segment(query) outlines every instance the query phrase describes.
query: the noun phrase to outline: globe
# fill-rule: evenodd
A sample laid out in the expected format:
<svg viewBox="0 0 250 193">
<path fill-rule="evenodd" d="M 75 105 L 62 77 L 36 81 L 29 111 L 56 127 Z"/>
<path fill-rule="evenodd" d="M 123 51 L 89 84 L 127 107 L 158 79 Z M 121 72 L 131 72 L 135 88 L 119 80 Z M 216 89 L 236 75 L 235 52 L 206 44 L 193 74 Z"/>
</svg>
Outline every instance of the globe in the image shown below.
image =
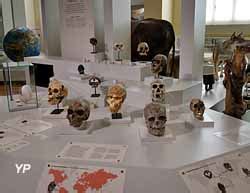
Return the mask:
<svg viewBox="0 0 250 193">
<path fill-rule="evenodd" d="M 40 49 L 41 47 L 39 37 L 31 30 L 26 27 L 20 27 L 12 29 L 8 32 L 4 38 L 3 43 L 3 48 L 5 53 L 8 57 L 10 59 L 15 62 L 17 62 L 24 61 L 24 57 L 35 56 L 41 55 L 40 54 Z"/>
</svg>

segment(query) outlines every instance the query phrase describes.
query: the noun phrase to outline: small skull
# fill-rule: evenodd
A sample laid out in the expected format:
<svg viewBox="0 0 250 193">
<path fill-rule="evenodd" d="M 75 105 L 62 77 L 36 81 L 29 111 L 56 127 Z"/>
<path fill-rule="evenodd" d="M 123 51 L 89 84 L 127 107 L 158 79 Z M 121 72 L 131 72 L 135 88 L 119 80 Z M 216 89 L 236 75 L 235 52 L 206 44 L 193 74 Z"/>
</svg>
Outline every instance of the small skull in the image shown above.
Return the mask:
<svg viewBox="0 0 250 193">
<path fill-rule="evenodd" d="M 155 80 L 155 81 L 151 83 L 152 93 L 152 101 L 155 102 L 164 104 L 165 102 L 165 84 L 160 80 L 159 79 Z"/>
<path fill-rule="evenodd" d="M 68 119 L 71 126 L 76 127 L 81 127 L 82 124 L 89 118 L 90 114 L 90 105 L 88 101 L 84 100 L 74 100 L 69 106 L 67 113 L 67 119 Z"/>
<path fill-rule="evenodd" d="M 155 136 L 163 136 L 165 133 L 165 124 L 167 120 L 166 111 L 166 107 L 157 103 L 151 103 L 147 105 L 146 106 L 144 109 L 144 116 L 147 128 L 149 133 Z"/>
<path fill-rule="evenodd" d="M 123 43 L 115 43 L 114 46 L 114 50 L 117 51 L 121 51 L 125 48 L 124 47 Z"/>
<path fill-rule="evenodd" d="M 149 51 L 149 47 L 147 43 L 146 42 L 142 42 L 138 44 L 137 51 L 138 52 L 140 56 L 147 56 Z"/>
<path fill-rule="evenodd" d="M 121 84 L 116 84 L 112 86 L 111 86 L 108 90 L 106 98 L 106 101 L 108 105 L 111 112 L 113 113 L 117 113 L 120 109 L 122 105 L 126 98 L 126 91 L 123 85 Z"/>
<path fill-rule="evenodd" d="M 49 104 L 54 105 L 59 104 L 68 94 L 68 89 L 59 81 L 55 79 L 54 79 L 49 83 L 48 92 L 48 100 Z"/>
<path fill-rule="evenodd" d="M 159 77 L 159 73 L 163 70 L 164 66 L 168 65 L 167 64 L 167 57 L 165 55 L 159 54 L 155 56 L 152 61 L 151 70 L 155 75 L 157 77 Z"/>
<path fill-rule="evenodd" d="M 190 105 L 190 109 L 193 113 L 194 117 L 198 119 L 198 120 L 202 120 L 204 119 L 203 115 L 205 110 L 205 106 L 203 101 L 199 99 L 195 98 L 193 100 L 192 98 Z"/>
<path fill-rule="evenodd" d="M 101 83 L 101 79 L 95 76 L 92 76 L 89 80 L 89 85 L 93 88 L 97 88 Z"/>
</svg>

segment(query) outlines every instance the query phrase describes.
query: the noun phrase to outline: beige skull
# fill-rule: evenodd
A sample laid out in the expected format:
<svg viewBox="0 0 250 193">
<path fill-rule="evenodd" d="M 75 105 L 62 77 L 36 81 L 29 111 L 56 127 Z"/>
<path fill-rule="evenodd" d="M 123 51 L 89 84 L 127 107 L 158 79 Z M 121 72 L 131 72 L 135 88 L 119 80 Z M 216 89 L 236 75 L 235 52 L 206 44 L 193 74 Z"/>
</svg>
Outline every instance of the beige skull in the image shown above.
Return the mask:
<svg viewBox="0 0 250 193">
<path fill-rule="evenodd" d="M 55 79 L 51 81 L 48 88 L 48 100 L 49 104 L 54 105 L 59 104 L 68 94 L 68 89 L 59 81 Z"/>
<path fill-rule="evenodd" d="M 123 85 L 119 84 L 114 84 L 116 85 L 111 86 L 108 90 L 106 98 L 106 101 L 108 105 L 111 112 L 113 113 L 117 113 L 120 109 L 126 97 L 126 91 Z"/>
<path fill-rule="evenodd" d="M 138 44 L 137 51 L 138 52 L 140 56 L 147 56 L 149 51 L 149 47 L 147 43 L 146 42 L 142 42 Z"/>
<path fill-rule="evenodd" d="M 90 105 L 88 101 L 84 100 L 74 100 L 69 106 L 67 113 L 67 119 L 68 119 L 71 126 L 75 127 L 79 127 L 89 118 L 90 114 Z"/>
<path fill-rule="evenodd" d="M 190 109 L 193 113 L 194 117 L 198 119 L 198 120 L 202 120 L 204 119 L 203 115 L 205 110 L 205 106 L 203 101 L 199 99 L 195 98 L 193 100 L 192 98 L 190 105 Z"/>
<path fill-rule="evenodd" d="M 163 70 L 164 66 L 168 65 L 167 64 L 167 57 L 165 55 L 159 54 L 155 56 L 152 61 L 151 70 L 155 75 L 157 77 L 159 77 L 159 73 Z"/>
<path fill-rule="evenodd" d="M 152 100 L 153 102 L 162 103 L 162 104 L 165 103 L 165 84 L 160 80 L 158 79 L 156 80 L 151 83 L 152 93 Z"/>
<path fill-rule="evenodd" d="M 144 109 L 144 116 L 146 125 L 149 133 L 155 136 L 163 136 L 165 133 L 165 124 L 167 120 L 166 111 L 166 107 L 157 103 L 151 103 L 147 105 L 146 106 Z"/>
</svg>

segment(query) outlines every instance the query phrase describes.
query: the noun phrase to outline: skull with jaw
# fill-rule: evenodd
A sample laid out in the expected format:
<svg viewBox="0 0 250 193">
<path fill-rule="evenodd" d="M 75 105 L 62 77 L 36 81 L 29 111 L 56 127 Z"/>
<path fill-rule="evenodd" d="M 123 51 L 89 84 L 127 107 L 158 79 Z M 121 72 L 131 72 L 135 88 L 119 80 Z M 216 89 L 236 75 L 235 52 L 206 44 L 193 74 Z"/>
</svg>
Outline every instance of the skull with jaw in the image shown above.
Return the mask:
<svg viewBox="0 0 250 193">
<path fill-rule="evenodd" d="M 76 127 L 81 127 L 84 122 L 89 118 L 90 114 L 90 105 L 88 101 L 84 100 L 74 100 L 69 106 L 67 113 L 67 118 L 71 126 Z"/>
<path fill-rule="evenodd" d="M 165 55 L 159 54 L 155 56 L 152 61 L 151 70 L 155 75 L 155 77 L 159 78 L 157 77 L 159 77 L 159 73 L 163 70 L 164 66 L 168 65 L 167 64 L 167 57 Z"/>
<path fill-rule="evenodd" d="M 190 109 L 193 113 L 194 117 L 198 119 L 198 120 L 202 120 L 204 119 L 203 115 L 205 110 L 205 106 L 203 101 L 199 99 L 195 98 L 193 100 L 192 98 L 190 105 Z"/>
<path fill-rule="evenodd" d="M 166 111 L 166 107 L 157 103 L 151 103 L 147 105 L 146 106 L 144 109 L 144 116 L 147 128 L 149 133 L 155 136 L 163 136 L 165 133 L 165 124 L 167 120 Z"/>
<path fill-rule="evenodd" d="M 147 56 L 149 51 L 149 47 L 147 43 L 146 42 L 142 42 L 138 44 L 137 51 L 138 52 L 140 56 Z"/>
<path fill-rule="evenodd" d="M 108 105 L 111 112 L 113 113 L 117 113 L 120 109 L 123 103 L 126 98 L 126 91 L 123 85 L 119 84 L 114 84 L 116 85 L 111 86 L 108 90 L 106 98 L 106 101 Z"/>
<path fill-rule="evenodd" d="M 68 89 L 59 81 L 55 79 L 53 80 L 49 83 L 48 92 L 48 100 L 49 104 L 54 105 L 59 104 L 68 94 Z"/>
<path fill-rule="evenodd" d="M 152 101 L 154 102 L 161 103 L 165 103 L 165 84 L 160 80 L 158 79 L 156 80 L 151 83 L 152 93 Z"/>
</svg>

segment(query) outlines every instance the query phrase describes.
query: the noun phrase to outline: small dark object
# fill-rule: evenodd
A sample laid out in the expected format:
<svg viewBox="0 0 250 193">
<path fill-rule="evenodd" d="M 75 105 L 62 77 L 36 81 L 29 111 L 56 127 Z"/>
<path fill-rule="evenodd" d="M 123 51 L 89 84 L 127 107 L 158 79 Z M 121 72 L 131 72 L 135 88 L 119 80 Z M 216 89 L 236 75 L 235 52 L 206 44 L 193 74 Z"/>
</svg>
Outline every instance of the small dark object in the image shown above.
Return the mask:
<svg viewBox="0 0 250 193">
<path fill-rule="evenodd" d="M 233 169 L 230 163 L 225 163 L 223 164 L 226 169 L 231 172 L 233 171 Z"/>
<path fill-rule="evenodd" d="M 56 183 L 53 181 L 49 183 L 51 184 L 48 185 L 48 193 L 52 193 L 56 187 Z"/>
<path fill-rule="evenodd" d="M 65 110 L 63 109 L 55 109 L 50 113 L 53 114 L 60 114 Z"/>
<path fill-rule="evenodd" d="M 5 132 L 4 131 L 0 131 L 0 134 L 4 134 Z"/>
<path fill-rule="evenodd" d="M 203 174 L 204 176 L 210 179 L 214 176 L 213 175 L 211 171 L 207 170 L 205 170 Z"/>
<path fill-rule="evenodd" d="M 22 123 L 27 123 L 28 121 L 27 120 L 23 120 Z"/>
<path fill-rule="evenodd" d="M 120 113 L 112 113 L 112 119 L 122 119 L 122 114 Z"/>
<path fill-rule="evenodd" d="M 90 38 L 90 43 L 93 47 L 93 51 L 90 53 L 94 53 L 92 54 L 97 53 L 96 48 L 96 46 L 98 42 L 96 38 Z"/>
<path fill-rule="evenodd" d="M 227 193 L 226 188 L 223 184 L 219 183 L 217 185 L 219 189 L 221 192 L 222 193 Z"/>
<path fill-rule="evenodd" d="M 78 71 L 80 75 L 85 74 L 85 67 L 81 64 L 79 65 L 78 66 Z"/>
<path fill-rule="evenodd" d="M 242 172 L 245 174 L 246 174 L 247 177 L 250 177 L 250 170 L 246 168 L 242 168 Z"/>
</svg>

